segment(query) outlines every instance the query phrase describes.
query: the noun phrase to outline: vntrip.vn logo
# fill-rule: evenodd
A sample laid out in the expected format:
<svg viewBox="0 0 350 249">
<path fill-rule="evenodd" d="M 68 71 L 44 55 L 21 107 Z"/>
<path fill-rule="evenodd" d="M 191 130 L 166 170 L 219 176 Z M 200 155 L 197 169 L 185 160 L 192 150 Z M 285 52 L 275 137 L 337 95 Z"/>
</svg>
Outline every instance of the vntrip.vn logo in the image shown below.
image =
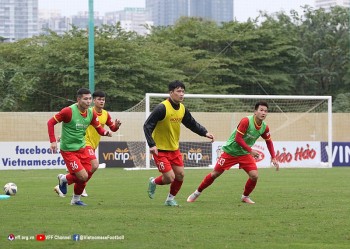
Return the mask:
<svg viewBox="0 0 350 249">
<path fill-rule="evenodd" d="M 116 160 L 123 161 L 124 165 L 126 161 L 130 159 L 130 156 L 128 148 L 123 149 L 117 148 L 114 153 L 114 159 Z"/>
<path fill-rule="evenodd" d="M 201 148 L 195 149 L 191 148 L 188 152 L 187 155 L 187 159 L 193 161 L 195 161 L 197 163 L 203 159 L 202 149 Z"/>
</svg>

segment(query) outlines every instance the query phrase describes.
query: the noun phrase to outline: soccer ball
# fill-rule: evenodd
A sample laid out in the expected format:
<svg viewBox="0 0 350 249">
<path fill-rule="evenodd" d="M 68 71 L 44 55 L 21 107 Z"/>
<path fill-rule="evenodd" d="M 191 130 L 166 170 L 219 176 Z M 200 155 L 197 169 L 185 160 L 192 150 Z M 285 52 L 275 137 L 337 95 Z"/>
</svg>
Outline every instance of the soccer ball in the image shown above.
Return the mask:
<svg viewBox="0 0 350 249">
<path fill-rule="evenodd" d="M 17 191 L 17 185 L 14 183 L 7 183 L 6 185 L 5 183 L 4 190 L 5 194 L 8 195 L 12 196 L 16 195 Z"/>
</svg>

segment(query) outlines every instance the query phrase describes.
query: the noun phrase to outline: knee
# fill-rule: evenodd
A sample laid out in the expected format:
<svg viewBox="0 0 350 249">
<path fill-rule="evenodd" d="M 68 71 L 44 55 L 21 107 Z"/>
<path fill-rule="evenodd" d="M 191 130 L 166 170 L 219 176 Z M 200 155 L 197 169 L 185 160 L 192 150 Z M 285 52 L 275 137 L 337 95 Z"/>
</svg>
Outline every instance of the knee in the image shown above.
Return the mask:
<svg viewBox="0 0 350 249">
<path fill-rule="evenodd" d="M 93 172 L 93 173 L 98 169 L 99 165 L 96 159 L 96 162 L 92 161 L 91 164 L 92 167 L 91 172 Z"/>
<path fill-rule="evenodd" d="M 184 172 L 179 172 L 181 173 L 177 173 L 175 176 L 176 180 L 183 181 L 184 177 Z"/>
<path fill-rule="evenodd" d="M 88 175 L 86 171 L 84 174 L 81 174 L 77 175 L 77 178 L 82 182 L 86 182 L 88 179 Z"/>
<path fill-rule="evenodd" d="M 251 179 L 251 180 L 256 182 L 257 180 L 258 182 L 258 175 L 252 175 L 248 177 Z"/>
<path fill-rule="evenodd" d="M 223 172 L 220 172 L 215 170 L 211 172 L 211 176 L 214 180 L 215 179 L 220 176 Z"/>
<path fill-rule="evenodd" d="M 163 174 L 163 182 L 164 184 L 168 184 L 172 183 L 175 179 L 175 175 L 173 174 L 167 175 L 169 174 L 165 174 L 164 176 Z"/>
</svg>

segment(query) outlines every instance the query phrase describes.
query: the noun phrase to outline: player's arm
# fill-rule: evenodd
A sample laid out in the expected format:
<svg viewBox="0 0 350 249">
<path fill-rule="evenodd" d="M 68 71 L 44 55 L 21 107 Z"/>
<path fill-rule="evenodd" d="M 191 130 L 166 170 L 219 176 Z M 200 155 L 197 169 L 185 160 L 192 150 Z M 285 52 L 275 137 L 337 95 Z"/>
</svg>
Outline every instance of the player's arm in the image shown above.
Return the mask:
<svg viewBox="0 0 350 249">
<path fill-rule="evenodd" d="M 107 136 L 111 137 L 112 136 L 112 132 L 110 131 L 105 130 L 101 125 L 99 121 L 98 116 L 95 111 L 94 113 L 93 111 L 93 116 L 91 121 L 90 124 L 91 125 L 95 128 L 99 135 L 100 134 L 102 136 Z"/>
<path fill-rule="evenodd" d="M 243 137 L 247 130 L 249 126 L 249 119 L 246 117 L 240 121 L 240 122 L 237 128 L 237 130 L 235 138 L 235 142 L 245 150 L 251 154 L 254 158 L 258 158 L 259 157 L 259 153 L 247 145 L 243 138 Z"/>
<path fill-rule="evenodd" d="M 56 114 L 51 118 L 47 121 L 49 139 L 51 144 L 50 147 L 53 153 L 56 153 L 57 151 L 57 141 L 55 135 L 54 126 L 58 123 L 62 122 L 69 123 L 72 117 L 72 109 L 69 107 L 64 107 L 60 112 Z"/>
<path fill-rule="evenodd" d="M 119 119 L 115 119 L 115 121 L 113 121 L 109 113 L 107 111 L 107 118 L 106 125 L 109 127 L 111 131 L 116 132 L 120 127 L 122 123 L 121 122 Z"/>
<path fill-rule="evenodd" d="M 279 164 L 276 157 L 273 143 L 270 135 L 269 128 L 267 125 L 265 131 L 261 136 L 265 141 L 268 149 L 271 156 L 271 160 L 272 164 L 276 167 L 276 171 L 280 170 L 279 169 Z"/>
<path fill-rule="evenodd" d="M 159 121 L 164 119 L 166 114 L 166 109 L 164 104 L 158 104 L 154 109 L 150 115 L 145 122 L 143 128 L 145 136 L 147 143 L 150 148 L 150 152 L 153 153 L 158 154 L 158 152 L 155 141 L 152 137 L 152 134 L 158 122 Z"/>
<path fill-rule="evenodd" d="M 181 123 L 185 124 L 183 125 L 192 131 L 193 132 L 201 136 L 207 137 L 213 140 L 214 140 L 214 136 L 212 134 L 208 133 L 207 129 L 196 121 L 193 117 L 189 110 L 186 107 L 185 109 L 185 113 Z"/>
</svg>

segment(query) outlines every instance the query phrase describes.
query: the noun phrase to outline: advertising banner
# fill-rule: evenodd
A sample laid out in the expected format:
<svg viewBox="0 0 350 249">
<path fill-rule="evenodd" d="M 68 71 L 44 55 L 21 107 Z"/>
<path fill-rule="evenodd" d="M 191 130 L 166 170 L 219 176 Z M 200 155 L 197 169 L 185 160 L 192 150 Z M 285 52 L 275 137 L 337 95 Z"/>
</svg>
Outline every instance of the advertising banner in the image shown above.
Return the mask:
<svg viewBox="0 0 350 249">
<path fill-rule="evenodd" d="M 287 141 L 283 142 L 279 141 L 274 143 L 274 145 L 276 156 L 281 168 L 302 168 L 325 167 L 325 164 L 321 164 L 321 147 L 320 142 L 310 141 L 295 141 L 291 142 Z M 257 150 L 260 154 L 260 158 L 256 160 L 258 168 L 264 168 L 271 167 L 271 157 L 265 142 L 258 141 L 253 145 L 252 149 Z M 214 167 L 217 159 L 220 155 L 222 151 L 222 147 L 226 142 L 214 142 L 212 150 L 213 158 L 212 163 Z"/>
<path fill-rule="evenodd" d="M 333 166 L 350 166 L 350 142 L 333 142 L 332 145 L 332 162 Z M 327 154 L 328 143 L 322 141 L 321 146 L 321 150 L 323 157 L 322 156 L 323 161 L 327 162 L 328 160 L 328 152 Z"/>
<path fill-rule="evenodd" d="M 66 169 L 65 163 L 59 152 L 52 154 L 49 142 L 0 142 L 0 155 L 1 159 L 0 164 L 0 170 L 7 170 L 18 169 L 22 170 L 27 169 Z"/>
<path fill-rule="evenodd" d="M 209 142 L 180 142 L 180 149 L 185 167 L 207 167 L 211 165 L 212 159 L 212 144 Z M 156 167 L 153 158 L 151 161 L 151 165 L 152 167 Z"/>
<path fill-rule="evenodd" d="M 145 154 L 146 147 L 145 142 L 100 142 L 99 149 L 99 163 L 106 163 L 106 167 L 116 167 L 129 168 L 141 165 L 145 166 L 146 155 Z M 207 166 L 211 164 L 212 159 L 211 152 L 212 148 L 211 143 L 205 142 L 181 142 L 180 145 L 180 150 L 182 154 L 185 166 L 192 167 Z M 155 167 L 154 161 L 152 158 L 151 163 L 151 167 Z"/>
<path fill-rule="evenodd" d="M 100 142 L 99 147 L 98 157 L 99 159 L 99 163 L 106 163 L 106 167 L 112 167 L 131 168 L 136 166 L 134 165 L 145 165 L 145 142 Z M 139 163 L 135 164 L 136 160 Z"/>
<path fill-rule="evenodd" d="M 25 169 L 66 169 L 65 164 L 59 152 L 52 155 L 49 142 L 0 142 L 0 170 Z M 311 141 L 285 142 L 278 141 L 274 143 L 276 155 L 281 167 L 301 168 L 322 167 L 327 167 L 327 163 L 328 158 L 327 151 L 327 143 Z M 145 142 L 101 142 L 99 148 L 96 152 L 100 163 L 106 163 L 107 167 L 120 167 L 125 168 L 145 165 Z M 201 142 L 184 142 L 180 143 L 180 149 L 183 156 L 185 167 L 205 167 L 209 165 L 214 166 L 222 151 L 223 141 L 218 141 L 213 143 Z M 350 166 L 350 143 L 344 142 L 334 142 L 332 150 L 333 156 L 333 166 Z M 252 148 L 260 152 L 260 157 L 257 161 L 258 167 L 262 168 L 271 167 L 270 162 L 270 156 L 265 142 L 259 141 Z M 155 166 L 152 159 L 150 165 Z"/>
</svg>

